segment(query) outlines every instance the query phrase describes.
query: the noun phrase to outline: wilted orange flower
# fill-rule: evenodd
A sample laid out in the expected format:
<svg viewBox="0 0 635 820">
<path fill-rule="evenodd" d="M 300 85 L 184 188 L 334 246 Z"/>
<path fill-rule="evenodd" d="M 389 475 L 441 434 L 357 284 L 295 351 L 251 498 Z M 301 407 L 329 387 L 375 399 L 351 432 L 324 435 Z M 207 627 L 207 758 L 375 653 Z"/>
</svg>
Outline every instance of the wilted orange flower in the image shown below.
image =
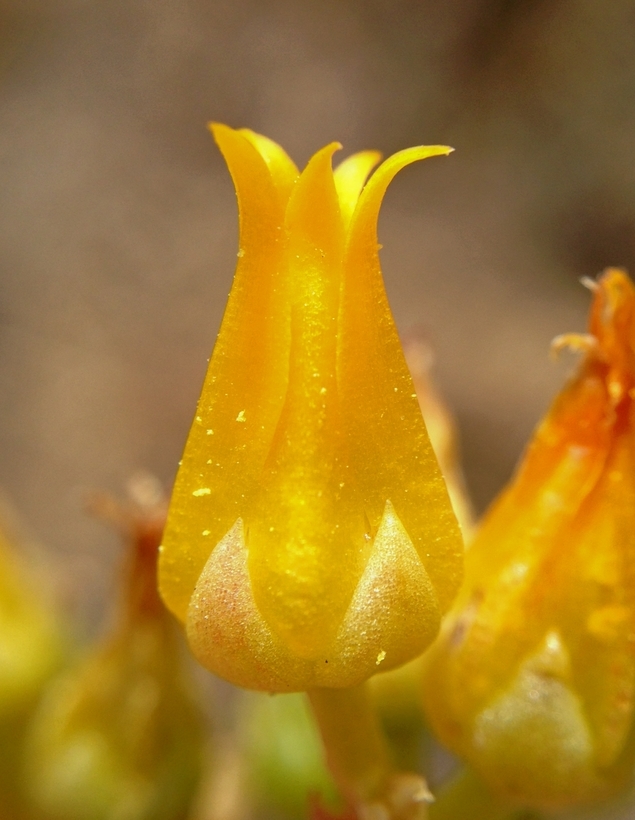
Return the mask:
<svg viewBox="0 0 635 820">
<path fill-rule="evenodd" d="M 443 741 L 466 759 L 496 792 L 527 804 L 557 806 L 603 796 L 618 787 L 631 772 L 635 755 L 634 709 L 635 696 L 635 288 L 624 272 L 611 268 L 596 282 L 588 336 L 562 336 L 555 345 L 571 344 L 585 352 L 579 372 L 558 397 L 538 429 L 512 482 L 489 511 L 466 556 L 466 582 L 430 654 L 425 682 L 425 704 L 430 720 Z"/>
</svg>

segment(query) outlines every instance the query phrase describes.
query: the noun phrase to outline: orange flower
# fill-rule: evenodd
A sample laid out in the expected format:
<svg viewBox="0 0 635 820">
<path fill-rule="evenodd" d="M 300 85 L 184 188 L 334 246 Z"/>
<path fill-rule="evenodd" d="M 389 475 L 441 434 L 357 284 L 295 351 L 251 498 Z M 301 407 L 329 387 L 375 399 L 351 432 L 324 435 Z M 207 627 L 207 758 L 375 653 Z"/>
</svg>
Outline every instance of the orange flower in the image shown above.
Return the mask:
<svg viewBox="0 0 635 820">
<path fill-rule="evenodd" d="M 467 554 L 465 584 L 430 654 L 425 681 L 425 702 L 430 721 L 444 742 L 467 760 L 497 793 L 530 805 L 558 806 L 602 796 L 617 788 L 631 771 L 634 757 L 635 649 L 635 287 L 623 272 L 611 268 L 596 283 L 588 336 L 564 336 L 555 345 L 571 344 L 585 352 L 579 372 L 558 397 L 540 425 L 513 480 L 488 513 Z"/>
</svg>

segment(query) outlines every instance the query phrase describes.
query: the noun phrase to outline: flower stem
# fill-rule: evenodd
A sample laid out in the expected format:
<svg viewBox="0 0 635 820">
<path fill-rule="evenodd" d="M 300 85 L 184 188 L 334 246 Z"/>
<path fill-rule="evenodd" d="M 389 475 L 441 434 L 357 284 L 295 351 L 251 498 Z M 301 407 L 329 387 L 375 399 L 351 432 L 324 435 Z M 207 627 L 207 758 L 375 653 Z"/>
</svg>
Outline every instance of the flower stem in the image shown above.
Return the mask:
<svg viewBox="0 0 635 820">
<path fill-rule="evenodd" d="M 354 806 L 361 820 L 423 820 L 426 816 L 426 803 L 431 797 L 424 779 L 416 774 L 396 772 L 390 762 L 384 738 L 370 700 L 367 685 L 343 689 L 312 689 L 307 693 L 321 734 L 330 771 L 346 799 Z"/>
</svg>

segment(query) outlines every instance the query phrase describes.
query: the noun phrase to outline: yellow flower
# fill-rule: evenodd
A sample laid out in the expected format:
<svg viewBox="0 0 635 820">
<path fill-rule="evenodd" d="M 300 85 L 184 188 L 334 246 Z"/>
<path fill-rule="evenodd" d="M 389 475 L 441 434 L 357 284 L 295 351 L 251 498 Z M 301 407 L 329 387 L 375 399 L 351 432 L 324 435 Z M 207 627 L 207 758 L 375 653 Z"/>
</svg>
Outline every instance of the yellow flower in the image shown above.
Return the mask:
<svg viewBox="0 0 635 820">
<path fill-rule="evenodd" d="M 185 623 L 191 647 L 205 667 L 241 686 L 272 691 L 304 690 L 314 686 L 348 687 L 417 656 L 432 640 L 461 580 L 462 550 L 460 536 L 425 429 L 386 298 L 379 265 L 376 224 L 382 197 L 395 172 L 413 161 L 450 152 L 441 146 L 412 148 L 387 159 L 363 187 L 379 156 L 374 151 L 356 154 L 331 171 L 335 142 L 315 154 L 301 175 L 279 145 L 252 132 L 214 124 L 212 129 L 236 185 L 240 217 L 240 246 L 236 276 L 176 482 L 160 563 L 160 588 L 167 605 Z"/>
<path fill-rule="evenodd" d="M 596 282 L 589 336 L 564 336 L 555 343 L 573 345 L 585 352 L 580 370 L 557 399 L 536 432 L 514 479 L 489 511 L 466 556 L 466 582 L 427 660 L 424 703 L 433 726 L 443 741 L 466 759 L 497 793 L 524 803 L 552 807 L 600 797 L 619 787 L 632 768 L 635 755 L 633 714 L 635 695 L 635 287 L 622 271 L 611 269 Z"/>
</svg>

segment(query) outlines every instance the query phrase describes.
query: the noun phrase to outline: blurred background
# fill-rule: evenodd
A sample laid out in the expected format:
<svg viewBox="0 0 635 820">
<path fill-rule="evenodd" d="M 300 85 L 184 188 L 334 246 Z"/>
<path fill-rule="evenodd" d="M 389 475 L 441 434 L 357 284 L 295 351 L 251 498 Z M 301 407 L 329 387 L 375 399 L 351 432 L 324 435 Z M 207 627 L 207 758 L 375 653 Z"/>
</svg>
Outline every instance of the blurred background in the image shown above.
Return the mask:
<svg viewBox="0 0 635 820">
<path fill-rule="evenodd" d="M 548 359 L 549 342 L 557 333 L 584 329 L 589 297 L 577 280 L 613 264 L 635 269 L 635 2 L 628 0 L 235 0 L 0 0 L 0 484 L 34 535 L 53 554 L 68 605 L 89 625 L 96 621 L 120 547 L 117 538 L 84 513 L 85 494 L 96 487 L 118 493 L 130 475 L 143 467 L 171 486 L 232 279 L 237 243 L 237 210 L 229 176 L 205 126 L 212 119 L 260 131 L 281 143 L 299 165 L 331 139 L 342 141 L 346 152 L 375 147 L 388 154 L 417 143 L 448 143 L 457 149 L 451 157 L 414 165 L 397 178 L 386 197 L 379 227 L 384 274 L 399 330 L 423 332 L 436 353 L 436 377 L 459 422 L 468 486 L 480 511 L 509 476 L 527 438 L 573 361 L 566 353 L 556 365 Z"/>
</svg>

